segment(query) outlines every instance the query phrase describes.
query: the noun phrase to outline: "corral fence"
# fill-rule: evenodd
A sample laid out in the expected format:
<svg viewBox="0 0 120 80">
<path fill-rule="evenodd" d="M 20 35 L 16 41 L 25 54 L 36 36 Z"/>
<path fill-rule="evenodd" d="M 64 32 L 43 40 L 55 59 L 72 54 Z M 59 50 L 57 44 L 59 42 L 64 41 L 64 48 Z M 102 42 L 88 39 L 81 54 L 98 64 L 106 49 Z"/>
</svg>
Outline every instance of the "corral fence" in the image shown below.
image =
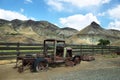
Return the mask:
<svg viewBox="0 0 120 80">
<path fill-rule="evenodd" d="M 13 59 L 15 59 L 17 55 L 21 54 L 19 55 L 34 54 L 42 54 L 43 52 L 43 44 L 35 43 L 6 43 L 0 42 L 0 60 Z M 77 54 L 81 55 L 84 54 L 103 54 L 115 52 L 120 52 L 120 46 L 112 46 L 108 45 L 110 46 L 106 46 L 90 45 L 82 45 L 70 44 L 66 44 L 66 46 L 68 46 L 72 48 L 72 49 L 73 54 Z M 52 53 L 54 51 L 50 48 L 48 48 L 48 53 Z"/>
</svg>

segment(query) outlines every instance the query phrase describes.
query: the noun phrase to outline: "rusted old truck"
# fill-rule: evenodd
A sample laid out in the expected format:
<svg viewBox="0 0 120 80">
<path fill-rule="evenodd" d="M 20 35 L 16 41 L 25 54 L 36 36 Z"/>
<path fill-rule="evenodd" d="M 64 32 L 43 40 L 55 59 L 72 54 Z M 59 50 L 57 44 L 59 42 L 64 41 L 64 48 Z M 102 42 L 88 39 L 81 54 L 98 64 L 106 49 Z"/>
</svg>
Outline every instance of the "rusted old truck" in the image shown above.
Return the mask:
<svg viewBox="0 0 120 80">
<path fill-rule="evenodd" d="M 81 57 L 78 55 L 73 55 L 72 52 L 72 48 L 68 47 L 66 47 L 65 42 L 64 40 L 49 39 L 45 39 L 43 45 L 44 45 L 43 50 L 43 54 L 30 55 L 22 56 L 18 56 L 17 59 L 16 66 L 18 66 L 18 70 L 19 72 L 23 72 L 25 67 L 28 66 L 32 72 L 33 71 L 39 72 L 39 71 L 48 69 L 49 65 L 57 64 L 62 63 L 66 65 L 67 66 L 73 66 L 80 63 L 81 61 Z M 22 62 L 20 66 L 17 65 L 19 65 L 19 61 L 21 61 Z M 51 52 L 51 53 L 48 52 L 52 51 Z"/>
</svg>

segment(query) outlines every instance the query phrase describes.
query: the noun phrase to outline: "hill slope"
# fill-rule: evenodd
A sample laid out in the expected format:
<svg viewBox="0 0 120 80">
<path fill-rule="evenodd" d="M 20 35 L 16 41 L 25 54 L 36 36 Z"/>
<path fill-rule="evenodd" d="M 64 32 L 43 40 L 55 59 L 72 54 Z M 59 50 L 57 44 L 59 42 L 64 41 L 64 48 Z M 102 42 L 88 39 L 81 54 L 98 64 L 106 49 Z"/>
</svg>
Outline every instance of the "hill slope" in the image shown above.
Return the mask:
<svg viewBox="0 0 120 80">
<path fill-rule="evenodd" d="M 5 20 L 1 19 L 0 20 L 0 41 L 9 42 L 43 42 L 44 39 L 49 38 L 55 38 L 60 39 L 67 38 L 74 34 L 78 32 L 78 31 L 74 29 L 70 29 L 68 28 L 62 29 L 55 25 L 47 21 L 36 21 L 30 20 L 22 21 L 17 19 L 10 21 Z"/>
<path fill-rule="evenodd" d="M 98 24 L 95 22 L 93 22 L 82 30 L 80 31 L 78 31 L 74 29 L 68 27 L 64 28 L 60 28 L 57 26 L 47 21 L 38 21 L 28 20 L 24 21 L 16 19 L 11 21 L 7 21 L 7 20 L 0 19 L 0 42 L 28 42 L 32 43 L 33 42 L 37 42 L 42 43 L 44 39 L 50 38 L 59 39 L 64 39 L 68 42 L 66 43 L 83 44 L 97 44 L 98 40 L 101 39 L 106 39 L 110 40 L 111 44 L 115 45 L 119 43 L 120 37 L 120 31 L 116 30 L 111 30 L 113 29 L 108 30 L 103 28 Z"/>
<path fill-rule="evenodd" d="M 69 43 L 73 43 L 76 44 L 80 43 L 81 44 L 97 44 L 98 40 L 101 39 L 105 39 L 110 40 L 111 44 L 112 43 L 115 41 L 120 40 L 120 31 L 116 30 L 107 30 L 103 28 L 98 24 L 96 22 L 92 22 L 92 23 L 80 31 L 76 34 L 69 38 L 70 39 L 66 41 Z"/>
</svg>

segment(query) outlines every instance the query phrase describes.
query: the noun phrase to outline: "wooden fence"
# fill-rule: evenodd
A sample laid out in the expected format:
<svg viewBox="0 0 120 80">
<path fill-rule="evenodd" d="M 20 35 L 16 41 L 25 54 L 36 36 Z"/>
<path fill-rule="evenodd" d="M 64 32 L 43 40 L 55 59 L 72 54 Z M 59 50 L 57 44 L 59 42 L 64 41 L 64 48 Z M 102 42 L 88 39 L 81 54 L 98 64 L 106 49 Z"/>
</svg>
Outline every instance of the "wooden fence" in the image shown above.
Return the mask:
<svg viewBox="0 0 120 80">
<path fill-rule="evenodd" d="M 11 59 L 15 58 L 13 59 L 15 59 L 18 54 L 24 55 L 26 54 L 30 54 L 43 53 L 43 44 L 33 43 L 4 43 L 0 42 L 0 60 Z M 70 44 L 65 45 L 68 46 L 72 48 L 73 54 L 80 54 L 78 55 L 85 54 L 100 54 L 98 53 L 102 54 L 114 52 L 118 52 L 119 51 L 120 53 L 120 47 L 116 46 L 106 46 L 90 45 L 82 45 Z M 53 52 L 49 47 L 49 52 L 51 53 Z"/>
</svg>

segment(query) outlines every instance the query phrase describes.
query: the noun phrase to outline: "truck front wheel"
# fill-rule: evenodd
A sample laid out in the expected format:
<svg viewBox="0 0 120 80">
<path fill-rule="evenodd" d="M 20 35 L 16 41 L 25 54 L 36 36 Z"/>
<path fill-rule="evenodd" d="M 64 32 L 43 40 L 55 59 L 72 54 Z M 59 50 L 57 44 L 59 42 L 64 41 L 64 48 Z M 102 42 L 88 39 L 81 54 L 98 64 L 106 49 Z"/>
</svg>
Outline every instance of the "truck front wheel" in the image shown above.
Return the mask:
<svg viewBox="0 0 120 80">
<path fill-rule="evenodd" d="M 49 63 L 44 62 L 40 62 L 36 65 L 35 70 L 36 68 L 36 72 L 38 72 L 42 71 L 47 70 L 48 64 Z"/>
<path fill-rule="evenodd" d="M 41 71 L 49 69 L 48 68 L 48 63 L 46 59 L 42 58 L 38 58 L 34 61 L 33 66 L 32 68 L 34 72 L 38 72 Z"/>
</svg>

